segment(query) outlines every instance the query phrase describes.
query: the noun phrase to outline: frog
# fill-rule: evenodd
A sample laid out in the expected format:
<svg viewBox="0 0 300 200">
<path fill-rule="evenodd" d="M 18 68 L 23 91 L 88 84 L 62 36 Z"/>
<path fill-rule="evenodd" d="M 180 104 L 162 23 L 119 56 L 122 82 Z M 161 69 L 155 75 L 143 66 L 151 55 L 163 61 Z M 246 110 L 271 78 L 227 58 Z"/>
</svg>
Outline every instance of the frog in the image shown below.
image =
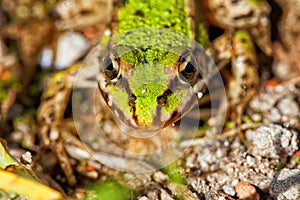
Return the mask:
<svg viewBox="0 0 300 200">
<path fill-rule="evenodd" d="M 265 55 L 272 56 L 272 44 L 270 34 L 270 22 L 268 19 L 270 12 L 270 7 L 266 1 L 253 1 L 249 0 L 227 1 L 201 1 L 205 19 L 214 26 L 224 29 L 224 34 L 215 39 L 212 43 L 213 48 L 216 52 L 215 62 L 219 62 L 225 59 L 231 59 L 231 72 L 227 81 L 227 96 L 228 102 L 227 113 L 232 127 L 236 128 L 235 132 L 240 132 L 240 128 L 242 121 L 242 116 L 246 106 L 257 91 L 259 86 L 258 63 L 254 43 L 258 46 Z M 229 13 L 226 15 L 223 13 Z"/>
<path fill-rule="evenodd" d="M 232 68 L 233 74 L 231 80 L 232 80 L 228 87 L 228 100 L 230 105 L 228 110 L 233 109 L 235 114 L 230 114 L 231 120 L 236 119 L 235 126 L 240 127 L 242 115 L 245 107 L 257 89 L 259 81 L 257 69 L 258 62 L 257 62 L 255 49 L 252 40 L 254 37 L 256 43 L 266 55 L 271 55 L 270 24 L 267 17 L 270 11 L 268 4 L 264 1 L 255 1 L 245 0 L 243 1 L 226 1 L 222 3 L 215 1 L 203 1 L 201 5 L 204 15 L 212 23 L 220 27 L 226 27 L 227 31 L 221 37 L 217 38 L 213 45 L 217 55 L 216 61 L 223 60 L 227 58 L 232 59 Z M 123 90 L 119 88 L 115 91 L 111 85 L 115 85 L 115 83 L 111 84 L 107 79 L 108 70 L 105 69 L 101 71 L 104 76 L 100 76 L 100 89 L 103 95 L 108 98 L 106 102 L 111 102 L 112 111 L 118 110 L 114 114 L 120 116 L 125 116 L 123 122 L 129 123 L 136 128 L 144 127 L 149 125 L 153 128 L 151 121 L 155 115 L 154 113 L 149 113 L 147 109 L 143 111 L 144 105 L 139 105 L 140 101 L 138 97 L 145 96 L 143 92 L 147 91 L 146 87 L 140 91 L 143 93 L 137 96 L 130 86 L 135 84 L 128 81 L 129 87 L 126 88 L 127 95 L 119 93 Z M 120 24 L 122 30 L 125 27 L 127 31 L 131 28 L 148 27 L 147 22 L 144 18 L 145 13 L 142 10 L 142 3 L 140 9 L 136 5 L 133 10 L 128 9 L 125 15 L 124 25 Z M 119 78 L 126 72 L 120 66 L 124 65 L 120 56 L 121 61 L 112 62 L 113 58 L 104 59 L 104 64 L 108 65 L 112 71 L 118 71 L 112 79 Z M 201 35 L 201 39 L 198 39 L 203 47 L 207 46 L 207 41 L 203 40 L 205 33 L 201 32 L 201 26 L 196 23 L 198 27 L 198 33 L 194 34 L 194 39 Z M 126 19 L 128 11 L 138 15 L 135 20 L 135 26 L 125 22 L 131 19 Z M 181 115 L 177 117 L 173 117 L 172 120 L 163 122 L 167 126 L 179 119 Z M 130 106 L 126 105 L 120 108 L 121 103 L 128 104 L 123 100 L 128 98 Z M 227 48 L 228 55 L 224 55 L 221 51 L 222 47 Z M 231 10 L 226 17 L 220 17 L 227 10 Z M 181 27 L 180 31 L 187 35 L 191 33 L 184 32 L 186 27 Z M 149 62 L 147 59 L 147 53 L 142 53 L 145 58 L 144 63 Z M 159 99 L 153 100 L 152 98 L 153 106 L 157 104 Z M 210 11 L 218 10 L 212 17 Z M 119 56 L 113 55 L 115 60 L 119 59 Z M 178 113 L 178 109 L 168 114 Z M 170 28 L 168 22 L 163 26 Z M 127 119 L 134 119 L 135 121 L 128 122 Z M 224 36 L 225 43 L 220 42 Z M 137 51 L 136 60 L 140 55 Z M 190 67 L 191 60 L 186 65 Z M 168 102 L 168 97 L 162 102 Z M 144 116 L 147 112 L 151 116 Z M 166 120 L 171 118 L 163 116 Z M 206 73 L 210 70 L 205 69 Z M 106 87 L 110 88 L 108 92 Z M 170 105 L 166 104 L 162 107 Z M 154 98 L 159 98 L 155 95 Z M 119 101 L 115 98 L 120 98 Z M 236 107 L 235 105 L 242 105 Z"/>
<path fill-rule="evenodd" d="M 194 4 L 190 1 L 177 1 L 169 0 L 164 2 L 150 1 L 133 1 L 129 0 L 124 7 L 116 7 L 114 13 L 118 13 L 110 25 L 112 35 L 103 38 L 101 46 L 105 50 L 99 53 L 96 59 L 99 67 L 97 77 L 98 90 L 100 97 L 98 105 L 100 111 L 97 115 L 97 120 L 109 139 L 114 141 L 118 146 L 135 153 L 148 153 L 156 150 L 177 138 L 176 129 L 172 125 L 182 118 L 201 97 L 201 94 L 205 92 L 204 79 L 212 76 L 210 67 L 205 63 L 205 59 L 200 60 L 205 50 L 209 51 L 208 33 L 204 31 L 205 25 L 199 22 L 193 15 Z M 63 134 L 74 132 L 74 124 L 66 123 L 64 115 L 78 68 L 78 66 L 56 73 L 48 80 L 48 86 L 44 92 L 38 114 L 38 120 L 40 124 L 40 129 L 39 133 L 45 146 L 52 149 L 55 153 L 61 155 L 60 164 L 68 178 L 69 183 L 74 184 L 74 178 L 70 162 L 67 159 L 65 144 L 67 139 Z M 212 46 L 230 46 L 229 50 L 222 52 L 215 48 L 217 61 L 224 59 L 232 59 L 235 80 L 229 84 L 229 88 L 234 91 L 230 97 L 233 106 L 240 97 L 244 97 L 247 101 L 253 93 L 258 81 L 256 68 L 257 62 L 252 41 L 248 30 L 241 28 L 235 28 L 214 42 Z M 156 133 L 156 137 L 151 140 L 136 136 L 145 133 Z M 168 40 L 175 32 L 179 33 L 189 39 Z M 157 37 L 157 28 L 163 28 L 166 34 L 162 37 Z M 201 41 L 198 48 L 193 47 L 192 39 Z M 76 139 L 72 140 L 76 146 L 80 148 L 78 137 L 71 137 Z M 244 109 L 244 105 L 236 111 L 239 118 Z M 244 86 L 251 89 L 246 96 Z M 133 134 L 124 135 L 123 130 Z M 109 126 L 111 130 L 106 130 L 104 126 Z M 176 81 L 180 87 L 174 87 Z M 156 49 L 153 44 L 160 45 Z M 117 122 L 112 121 L 114 115 Z M 61 147 L 55 149 L 55 145 Z"/>
</svg>

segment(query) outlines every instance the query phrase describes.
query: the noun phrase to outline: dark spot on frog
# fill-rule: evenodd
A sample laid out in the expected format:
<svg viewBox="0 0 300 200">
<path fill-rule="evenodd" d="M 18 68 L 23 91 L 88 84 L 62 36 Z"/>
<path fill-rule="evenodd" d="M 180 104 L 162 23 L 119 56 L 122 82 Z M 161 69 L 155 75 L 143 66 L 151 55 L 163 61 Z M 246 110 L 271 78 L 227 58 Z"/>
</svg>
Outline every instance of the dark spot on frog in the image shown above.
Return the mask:
<svg viewBox="0 0 300 200">
<path fill-rule="evenodd" d="M 169 89 L 167 89 L 161 96 L 157 97 L 157 102 L 159 105 L 164 106 L 167 104 L 167 97 L 171 95 L 172 93 L 173 92 Z"/>
<path fill-rule="evenodd" d="M 167 101 L 167 98 L 164 96 L 160 96 L 158 97 L 157 98 L 157 104 L 161 105 L 162 106 L 166 105 Z"/>
<path fill-rule="evenodd" d="M 128 31 L 124 34 L 127 36 L 127 35 L 131 35 L 132 33 L 132 31 Z"/>
<path fill-rule="evenodd" d="M 128 102 L 129 106 L 132 107 L 135 105 L 136 101 L 136 96 L 133 94 L 129 97 Z"/>
<path fill-rule="evenodd" d="M 247 43 L 247 42 L 246 38 L 241 38 L 240 42 L 241 40 L 241 43 Z"/>
<path fill-rule="evenodd" d="M 135 13 L 135 16 L 144 17 L 145 17 L 145 15 L 143 11 L 139 10 L 138 9 Z"/>
<path fill-rule="evenodd" d="M 176 25 L 176 22 L 172 22 L 171 24 L 166 24 L 165 23 L 164 28 L 168 28 L 173 27 Z"/>
</svg>

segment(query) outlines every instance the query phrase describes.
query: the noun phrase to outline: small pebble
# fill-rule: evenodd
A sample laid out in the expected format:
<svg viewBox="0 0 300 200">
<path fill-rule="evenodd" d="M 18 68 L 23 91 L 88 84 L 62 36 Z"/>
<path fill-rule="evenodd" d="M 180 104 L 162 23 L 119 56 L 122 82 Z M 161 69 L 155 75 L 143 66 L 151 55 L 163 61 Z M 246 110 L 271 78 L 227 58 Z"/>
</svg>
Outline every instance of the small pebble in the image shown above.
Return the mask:
<svg viewBox="0 0 300 200">
<path fill-rule="evenodd" d="M 233 185 L 237 185 L 239 182 L 239 180 L 238 179 L 234 179 L 231 184 Z"/>
<path fill-rule="evenodd" d="M 255 187 L 249 183 L 247 182 L 240 182 L 235 186 L 235 190 L 239 199 L 255 200 L 259 200 L 260 199 L 260 195 L 257 192 Z"/>
<path fill-rule="evenodd" d="M 231 196 L 235 196 L 236 193 L 234 187 L 231 185 L 224 185 L 222 188 L 225 193 Z"/>
<path fill-rule="evenodd" d="M 246 161 L 249 166 L 253 166 L 255 163 L 255 159 L 252 157 L 248 155 L 246 158 Z"/>
<path fill-rule="evenodd" d="M 197 95 L 198 99 L 201 99 L 203 97 L 203 93 L 202 92 L 198 92 Z"/>
<path fill-rule="evenodd" d="M 26 153 L 22 154 L 21 159 L 20 158 L 21 163 L 26 164 L 24 165 L 28 164 L 31 164 L 32 162 L 32 156 L 30 152 L 28 150 Z"/>
<path fill-rule="evenodd" d="M 69 32 L 65 33 L 59 38 L 57 46 L 57 50 L 55 63 L 55 67 L 58 69 L 63 69 L 73 64 L 86 53 L 89 47 L 89 43 L 88 42 L 81 34 L 72 32 Z"/>
<path fill-rule="evenodd" d="M 292 98 L 291 96 L 290 98 L 286 98 L 281 100 L 278 104 L 278 107 L 281 113 L 284 115 L 297 116 L 299 112 L 299 106 Z"/>
<path fill-rule="evenodd" d="M 42 51 L 39 62 L 39 64 L 41 67 L 46 69 L 50 68 L 53 62 L 53 52 L 51 48 L 44 48 Z"/>
<path fill-rule="evenodd" d="M 107 36 L 111 36 L 111 30 L 107 29 L 104 31 L 104 35 Z"/>
</svg>

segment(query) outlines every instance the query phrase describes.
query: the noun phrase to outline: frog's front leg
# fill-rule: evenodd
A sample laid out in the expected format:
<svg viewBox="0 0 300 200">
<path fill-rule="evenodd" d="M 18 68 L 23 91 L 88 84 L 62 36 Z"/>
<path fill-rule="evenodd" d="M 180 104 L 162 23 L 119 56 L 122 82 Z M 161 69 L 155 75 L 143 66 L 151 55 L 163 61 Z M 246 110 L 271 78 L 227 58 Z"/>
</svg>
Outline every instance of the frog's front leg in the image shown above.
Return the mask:
<svg viewBox="0 0 300 200">
<path fill-rule="evenodd" d="M 229 80 L 228 91 L 229 108 L 231 112 L 230 115 L 230 119 L 232 120 L 236 119 L 235 123 L 238 128 L 241 125 L 242 115 L 245 109 L 245 107 L 256 92 L 258 88 L 259 82 L 259 78 L 257 70 L 257 59 L 255 49 L 250 37 L 247 31 L 241 30 L 236 32 L 233 36 L 232 41 L 232 61 L 231 68 L 233 76 L 232 79 Z"/>
<path fill-rule="evenodd" d="M 258 66 L 254 45 L 248 32 L 244 30 L 240 30 L 235 32 L 229 31 L 217 39 L 213 42 L 213 46 L 216 51 L 216 59 L 219 63 L 224 59 L 228 60 L 229 58 L 231 61 L 231 73 L 227 72 L 225 68 L 222 73 L 225 74 L 225 79 L 227 83 L 227 92 L 228 106 L 227 111 L 230 121 L 233 122 L 235 127 L 240 127 L 242 119 L 242 115 L 245 109 L 245 107 L 256 91 L 259 83 L 259 79 L 257 69 L 257 64 Z"/>
<path fill-rule="evenodd" d="M 64 148 L 66 138 L 65 134 L 72 134 L 74 128 L 72 123 L 67 123 L 68 119 L 64 119 L 64 114 L 67 107 L 75 78 L 76 73 L 80 65 L 76 65 L 64 71 L 58 72 L 51 76 L 47 82 L 48 83 L 42 96 L 40 105 L 38 111 L 39 134 L 42 145 L 43 143 L 42 149 L 50 149 L 58 157 L 59 163 L 67 178 L 69 184 L 73 186 L 76 182 L 76 179 L 73 173 L 72 167 L 69 161 L 69 158 Z"/>
</svg>

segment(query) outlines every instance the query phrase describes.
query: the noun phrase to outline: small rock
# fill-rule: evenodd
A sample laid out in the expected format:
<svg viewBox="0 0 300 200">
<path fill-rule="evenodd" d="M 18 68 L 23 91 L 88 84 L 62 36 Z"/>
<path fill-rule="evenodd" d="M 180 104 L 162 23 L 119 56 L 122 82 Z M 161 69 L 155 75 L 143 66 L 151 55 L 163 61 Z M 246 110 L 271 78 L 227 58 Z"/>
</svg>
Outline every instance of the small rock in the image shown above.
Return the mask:
<svg viewBox="0 0 300 200">
<path fill-rule="evenodd" d="M 250 142 L 251 142 L 255 139 L 256 135 L 256 134 L 254 130 L 248 129 L 248 131 L 247 129 L 245 133 L 246 139 Z"/>
<path fill-rule="evenodd" d="M 43 68 L 48 69 L 50 66 L 51 68 L 51 66 L 53 62 L 53 52 L 51 48 L 44 48 L 42 51 L 39 62 L 39 65 Z"/>
<path fill-rule="evenodd" d="M 252 157 L 248 155 L 246 158 L 246 162 L 249 166 L 253 166 L 255 163 L 255 159 Z"/>
<path fill-rule="evenodd" d="M 287 199 L 289 200 L 300 199 L 300 170 L 298 169 L 292 169 L 282 168 L 284 169 L 280 170 L 277 176 L 273 181 L 270 187 L 270 195 L 276 199 L 280 200 Z"/>
<path fill-rule="evenodd" d="M 292 97 L 282 99 L 278 104 L 278 107 L 280 111 L 283 115 L 296 116 L 298 115 L 299 111 L 299 106 L 296 102 L 296 101 L 293 100 L 293 96 L 290 96 Z"/>
<path fill-rule="evenodd" d="M 289 130 L 278 125 L 272 125 L 268 126 L 262 126 L 260 127 L 255 131 L 256 137 L 253 138 L 253 145 L 251 150 L 253 155 L 256 157 L 259 156 L 273 158 L 277 159 L 281 156 L 289 156 L 293 154 L 294 152 L 298 150 L 298 135 L 295 131 Z"/>
<path fill-rule="evenodd" d="M 254 132 L 256 132 L 256 136 L 253 141 L 253 145 L 252 154 L 255 156 L 261 156 L 265 157 L 277 158 L 279 157 L 278 152 L 279 146 L 274 140 L 274 139 L 271 134 L 272 130 L 268 127 L 264 126 L 260 127 Z"/>
<path fill-rule="evenodd" d="M 63 69 L 73 64 L 81 57 L 85 54 L 89 47 L 89 43 L 88 42 L 81 34 L 73 32 L 68 32 L 66 33 L 65 33 L 59 38 L 57 46 L 57 52 L 56 56 L 55 67 L 58 69 Z"/>
<path fill-rule="evenodd" d="M 231 185 L 224 185 L 222 188 L 225 193 L 231 196 L 235 196 L 236 193 L 233 186 Z"/>
<path fill-rule="evenodd" d="M 27 165 L 27 164 L 31 164 L 32 162 L 32 156 L 30 152 L 28 150 L 26 153 L 22 154 L 21 158 L 20 159 L 21 163 Z"/>
<path fill-rule="evenodd" d="M 165 191 L 167 190 L 161 189 L 160 192 L 160 199 L 165 200 L 175 200 Z"/>
<path fill-rule="evenodd" d="M 247 182 L 240 182 L 235 186 L 235 190 L 239 199 L 255 200 L 259 200 L 260 199 L 260 195 L 257 192 L 255 187 L 249 183 Z"/>
</svg>

